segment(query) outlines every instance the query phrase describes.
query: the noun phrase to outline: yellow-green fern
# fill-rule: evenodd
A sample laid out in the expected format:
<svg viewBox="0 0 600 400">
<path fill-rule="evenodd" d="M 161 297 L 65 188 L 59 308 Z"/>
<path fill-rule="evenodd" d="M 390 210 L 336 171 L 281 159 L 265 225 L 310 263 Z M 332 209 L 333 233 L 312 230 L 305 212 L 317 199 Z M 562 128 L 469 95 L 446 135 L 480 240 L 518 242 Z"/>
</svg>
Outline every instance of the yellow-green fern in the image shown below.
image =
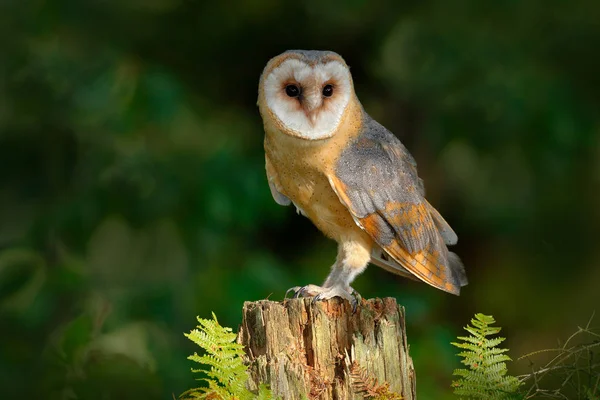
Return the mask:
<svg viewBox="0 0 600 400">
<path fill-rule="evenodd" d="M 480 314 L 476 314 L 470 325 L 464 328 L 471 335 L 457 338 L 463 342 L 451 344 L 464 350 L 458 354 L 462 358 L 461 362 L 469 369 L 456 369 L 453 374 L 461 378 L 452 382 L 455 394 L 461 397 L 471 399 L 503 400 L 523 398 L 517 392 L 521 383 L 517 378 L 507 375 L 506 361 L 512 360 L 504 353 L 508 350 L 497 346 L 506 339 L 501 337 L 491 338 L 488 337 L 499 333 L 501 328 L 490 326 L 496 322 L 493 317 Z"/>
<path fill-rule="evenodd" d="M 192 389 L 182 394 L 182 398 L 195 399 L 234 400 L 264 400 L 271 399 L 271 394 L 264 384 L 260 386 L 258 394 L 254 394 L 246 388 L 246 382 L 248 378 L 247 366 L 242 362 L 244 353 L 242 344 L 235 343 L 236 335 L 231 328 L 220 326 L 214 313 L 212 319 L 197 318 L 199 325 L 188 334 L 183 334 L 203 349 L 206 354 L 200 355 L 195 353 L 187 358 L 202 365 L 199 369 L 191 369 L 195 373 L 200 373 L 204 375 L 201 379 L 209 386 Z"/>
</svg>

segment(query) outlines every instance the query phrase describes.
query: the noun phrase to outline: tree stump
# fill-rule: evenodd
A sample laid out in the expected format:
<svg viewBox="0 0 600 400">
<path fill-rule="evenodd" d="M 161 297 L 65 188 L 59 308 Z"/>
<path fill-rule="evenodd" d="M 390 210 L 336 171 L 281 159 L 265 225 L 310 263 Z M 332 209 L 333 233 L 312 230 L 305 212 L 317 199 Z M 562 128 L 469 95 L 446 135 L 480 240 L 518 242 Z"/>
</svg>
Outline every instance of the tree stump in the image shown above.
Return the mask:
<svg viewBox="0 0 600 400">
<path fill-rule="evenodd" d="M 243 309 L 243 319 L 237 341 L 245 346 L 249 368 L 251 389 L 256 389 L 259 383 L 268 383 L 274 395 L 287 399 L 361 399 L 374 397 L 373 393 L 387 392 L 396 394 L 396 399 L 412 400 L 416 398 L 415 389 L 415 374 L 406 339 L 404 307 L 398 306 L 394 298 L 363 300 L 355 312 L 347 301 L 336 298 L 326 301 L 314 302 L 309 298 L 277 302 L 265 300 L 245 303 Z"/>
</svg>

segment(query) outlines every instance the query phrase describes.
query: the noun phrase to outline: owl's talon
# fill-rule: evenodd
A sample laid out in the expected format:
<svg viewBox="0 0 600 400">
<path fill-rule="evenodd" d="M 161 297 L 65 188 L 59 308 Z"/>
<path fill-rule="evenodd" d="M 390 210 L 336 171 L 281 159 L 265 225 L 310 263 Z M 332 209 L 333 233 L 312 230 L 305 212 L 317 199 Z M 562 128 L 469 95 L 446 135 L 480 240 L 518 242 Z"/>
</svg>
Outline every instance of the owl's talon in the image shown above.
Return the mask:
<svg viewBox="0 0 600 400">
<path fill-rule="evenodd" d="M 292 298 L 309 297 L 313 297 L 321 293 L 324 289 L 318 286 L 311 284 L 304 286 L 296 286 L 291 288 L 286 291 L 285 297 L 286 299 L 289 292 L 294 292 Z"/>
<path fill-rule="evenodd" d="M 361 295 L 355 290 L 353 288 L 351 294 L 353 299 L 350 302 L 352 306 L 353 313 L 355 313 L 357 311 L 358 307 L 362 300 L 362 299 Z"/>
<path fill-rule="evenodd" d="M 293 294 L 292 298 L 296 298 L 296 295 L 298 291 L 300 288 L 299 286 L 295 286 L 295 287 L 290 288 L 285 292 L 284 299 L 285 301 L 288 297 L 288 295 L 290 292 L 294 292 L 294 296 Z"/>
<path fill-rule="evenodd" d="M 362 299 L 360 295 L 357 291 L 350 287 L 345 288 L 341 285 L 337 285 L 330 287 L 322 287 L 310 284 L 302 287 L 298 286 L 293 287 L 287 290 L 285 297 L 286 299 L 289 292 L 294 292 L 292 298 L 312 297 L 311 303 L 313 304 L 319 301 L 322 301 L 330 299 L 334 297 L 339 297 L 343 299 L 348 300 L 352 308 L 352 312 L 355 313 Z"/>
</svg>

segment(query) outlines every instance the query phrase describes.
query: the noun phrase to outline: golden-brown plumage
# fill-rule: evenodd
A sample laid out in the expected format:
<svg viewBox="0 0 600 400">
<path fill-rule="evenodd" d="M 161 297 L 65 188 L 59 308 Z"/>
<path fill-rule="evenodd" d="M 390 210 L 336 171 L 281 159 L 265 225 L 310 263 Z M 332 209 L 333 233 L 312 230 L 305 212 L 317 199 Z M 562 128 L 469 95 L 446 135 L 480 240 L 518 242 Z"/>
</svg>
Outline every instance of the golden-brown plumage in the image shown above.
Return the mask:
<svg viewBox="0 0 600 400">
<path fill-rule="evenodd" d="M 270 167 L 267 171 L 268 175 L 273 178 L 280 193 L 293 200 L 294 204 L 303 211 L 310 220 L 327 236 L 333 239 L 338 240 L 350 231 L 356 231 L 357 236 L 367 236 L 356 224 L 347 208 L 342 204 L 331 186 L 327 177 L 333 173 L 332 169 L 341 152 L 349 140 L 359 132 L 360 122 L 353 118 L 354 113 L 349 113 L 344 116 L 339 130 L 340 134 L 328 139 L 316 141 L 309 141 L 286 135 L 269 124 L 265 124 L 265 152 L 267 163 Z"/>
<path fill-rule="evenodd" d="M 416 164 L 404 146 L 390 133 L 366 114 L 354 92 L 352 80 L 345 62 L 336 53 L 295 51 L 285 53 L 270 60 L 261 77 L 258 102 L 265 129 L 266 172 L 273 196 L 279 204 L 287 205 L 291 202 L 326 235 L 339 243 L 338 256 L 330 274 L 322 287 L 312 285 L 295 289 L 299 295 L 316 295 L 320 298 L 339 296 L 350 298 L 350 282 L 371 262 L 400 275 L 417 278 L 445 291 L 457 294 L 466 281 L 460 260 L 445 247 L 456 242 L 456 235 L 435 209 L 424 199 L 422 183 L 416 174 Z"/>
</svg>

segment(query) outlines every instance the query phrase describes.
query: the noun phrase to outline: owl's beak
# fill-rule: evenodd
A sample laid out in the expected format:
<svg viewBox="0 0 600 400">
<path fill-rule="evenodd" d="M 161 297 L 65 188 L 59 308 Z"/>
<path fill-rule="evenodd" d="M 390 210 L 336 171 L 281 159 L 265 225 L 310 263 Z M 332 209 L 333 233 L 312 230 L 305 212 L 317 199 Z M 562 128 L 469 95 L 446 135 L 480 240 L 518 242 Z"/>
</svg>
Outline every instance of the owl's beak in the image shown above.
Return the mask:
<svg viewBox="0 0 600 400">
<path fill-rule="evenodd" d="M 304 98 L 304 104 L 306 111 L 310 113 L 321 105 L 321 100 L 320 96 L 309 95 Z"/>
<path fill-rule="evenodd" d="M 303 102 L 304 109 L 310 121 L 314 124 L 316 120 L 317 114 L 316 110 L 321 106 L 322 101 L 321 96 L 317 95 L 310 94 L 310 95 L 304 97 Z"/>
</svg>

